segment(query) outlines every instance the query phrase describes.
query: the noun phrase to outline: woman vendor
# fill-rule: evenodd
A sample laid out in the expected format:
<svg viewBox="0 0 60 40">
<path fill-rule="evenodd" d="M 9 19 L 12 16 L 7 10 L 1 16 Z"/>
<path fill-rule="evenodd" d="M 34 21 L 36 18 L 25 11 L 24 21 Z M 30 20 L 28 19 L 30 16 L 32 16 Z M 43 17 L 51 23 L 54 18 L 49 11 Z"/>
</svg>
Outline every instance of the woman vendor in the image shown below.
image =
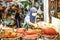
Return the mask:
<svg viewBox="0 0 60 40">
<path fill-rule="evenodd" d="M 35 7 L 31 7 L 33 8 L 30 8 L 30 12 L 27 14 L 25 18 L 23 27 L 29 29 L 27 28 L 32 28 L 38 25 L 35 24 L 36 21 L 36 17 L 37 13 L 36 14 L 37 10 Z"/>
</svg>

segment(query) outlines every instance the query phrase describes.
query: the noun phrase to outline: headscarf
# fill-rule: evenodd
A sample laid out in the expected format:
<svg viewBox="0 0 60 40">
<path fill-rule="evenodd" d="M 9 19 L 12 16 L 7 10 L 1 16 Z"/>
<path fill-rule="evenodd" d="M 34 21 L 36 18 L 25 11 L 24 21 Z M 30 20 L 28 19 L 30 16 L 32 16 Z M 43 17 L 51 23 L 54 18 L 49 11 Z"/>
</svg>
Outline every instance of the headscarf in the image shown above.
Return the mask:
<svg viewBox="0 0 60 40">
<path fill-rule="evenodd" d="M 37 16 L 32 16 L 32 13 L 36 12 L 38 10 L 34 7 L 33 6 L 30 10 L 30 22 L 33 22 L 34 24 L 36 17 Z"/>
</svg>

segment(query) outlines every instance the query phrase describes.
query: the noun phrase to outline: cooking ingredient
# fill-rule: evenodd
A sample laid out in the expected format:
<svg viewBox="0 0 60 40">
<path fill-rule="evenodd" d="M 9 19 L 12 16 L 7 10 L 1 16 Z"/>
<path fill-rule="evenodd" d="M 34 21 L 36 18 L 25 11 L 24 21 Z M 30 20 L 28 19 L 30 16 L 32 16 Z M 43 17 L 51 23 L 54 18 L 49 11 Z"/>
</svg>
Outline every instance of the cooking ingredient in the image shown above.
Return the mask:
<svg viewBox="0 0 60 40">
<path fill-rule="evenodd" d="M 29 29 L 25 32 L 27 32 L 27 34 L 31 35 L 32 34 L 36 34 L 36 33 L 33 29 Z"/>
<path fill-rule="evenodd" d="M 3 38 L 14 38 L 18 37 L 18 34 L 11 29 L 4 29 L 2 35 L 1 33 L 2 37 Z"/>
<path fill-rule="evenodd" d="M 24 28 L 18 28 L 17 27 L 16 32 L 21 33 L 25 32 L 27 30 Z"/>
<path fill-rule="evenodd" d="M 40 33 L 40 30 L 39 29 L 35 29 L 36 34 L 37 33 Z"/>
<path fill-rule="evenodd" d="M 38 38 L 38 35 L 36 34 L 32 34 L 34 35 L 26 35 L 22 38 L 30 39 L 29 38 L 31 39 Z"/>
<path fill-rule="evenodd" d="M 49 35 L 57 35 L 59 33 L 57 32 L 56 31 L 56 30 L 52 28 L 44 28 L 46 29 L 42 29 L 41 32 L 44 36 L 44 34 Z"/>
</svg>

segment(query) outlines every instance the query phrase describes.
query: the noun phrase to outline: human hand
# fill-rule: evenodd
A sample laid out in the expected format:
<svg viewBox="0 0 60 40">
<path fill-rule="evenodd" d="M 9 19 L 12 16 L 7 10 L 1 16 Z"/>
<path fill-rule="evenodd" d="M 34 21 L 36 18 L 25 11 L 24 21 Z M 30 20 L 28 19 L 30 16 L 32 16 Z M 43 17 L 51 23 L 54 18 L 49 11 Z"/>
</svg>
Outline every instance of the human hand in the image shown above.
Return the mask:
<svg viewBox="0 0 60 40">
<path fill-rule="evenodd" d="M 35 29 L 37 27 L 39 26 L 36 24 L 34 24 Z"/>
</svg>

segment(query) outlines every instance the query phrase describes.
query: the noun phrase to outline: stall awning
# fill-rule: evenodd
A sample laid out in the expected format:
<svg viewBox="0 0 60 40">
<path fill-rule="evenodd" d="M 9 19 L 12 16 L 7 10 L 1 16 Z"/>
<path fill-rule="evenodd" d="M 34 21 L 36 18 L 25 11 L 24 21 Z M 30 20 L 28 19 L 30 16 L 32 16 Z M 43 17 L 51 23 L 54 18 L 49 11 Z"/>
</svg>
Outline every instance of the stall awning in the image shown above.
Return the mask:
<svg viewBox="0 0 60 40">
<path fill-rule="evenodd" d="M 6 0 L 6 2 L 12 2 L 14 0 Z"/>
</svg>

